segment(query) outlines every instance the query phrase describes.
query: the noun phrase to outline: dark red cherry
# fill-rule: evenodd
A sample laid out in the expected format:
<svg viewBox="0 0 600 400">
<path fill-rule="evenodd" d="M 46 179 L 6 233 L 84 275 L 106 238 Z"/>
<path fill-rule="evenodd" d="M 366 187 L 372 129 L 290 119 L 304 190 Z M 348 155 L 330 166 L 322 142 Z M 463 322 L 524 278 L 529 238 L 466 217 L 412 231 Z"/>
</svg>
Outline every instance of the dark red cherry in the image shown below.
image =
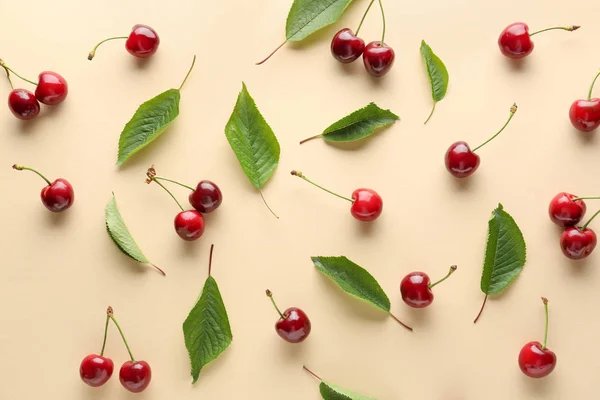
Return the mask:
<svg viewBox="0 0 600 400">
<path fill-rule="evenodd" d="M 600 98 L 592 98 L 589 100 L 577 100 L 570 106 L 569 117 L 572 124 L 575 128 L 583 132 L 592 132 L 600 126 Z"/>
<path fill-rule="evenodd" d="M 151 369 L 148 363 L 144 361 L 138 361 L 134 362 L 130 361 L 126 361 L 121 367 L 119 375 L 120 381 L 124 388 L 133 393 L 139 393 L 143 391 L 147 388 L 151 381 L 152 374 Z"/>
<path fill-rule="evenodd" d="M 380 41 L 374 41 L 367 45 L 363 53 L 363 59 L 365 67 L 369 74 L 375 77 L 380 77 L 389 72 L 394 62 L 395 54 L 393 49 Z"/>
<path fill-rule="evenodd" d="M 277 321 L 275 325 L 275 328 L 279 336 L 290 343 L 298 343 L 302 342 L 307 338 L 311 331 L 311 323 L 307 315 L 301 309 L 294 307 L 290 307 L 283 312 L 284 319 Z"/>
<path fill-rule="evenodd" d="M 107 382 L 112 375 L 114 368 L 114 364 L 111 359 L 95 354 L 90 354 L 83 359 L 80 366 L 80 376 L 83 381 L 90 386 L 95 387 L 101 386 Z"/>
<path fill-rule="evenodd" d="M 445 161 L 446 169 L 454 176 L 458 178 L 465 178 L 473 174 L 478 168 L 480 164 L 480 157 L 472 151 L 467 143 L 463 141 L 458 141 L 451 145 L 447 151 L 445 157 Z"/>
<path fill-rule="evenodd" d="M 34 94 L 27 90 L 23 89 L 15 89 L 10 92 L 8 99 L 8 105 L 13 115 L 17 118 L 23 120 L 28 120 L 36 117 L 40 111 L 40 105 Z"/>
<path fill-rule="evenodd" d="M 335 59 L 342 63 L 350 63 L 358 59 L 363 53 L 365 49 L 365 41 L 354 35 L 353 31 L 348 28 L 344 28 L 335 34 L 331 43 L 331 53 Z"/>
<path fill-rule="evenodd" d="M 351 207 L 351 213 L 354 218 L 361 221 L 372 221 L 376 219 L 381 215 L 383 207 L 383 202 L 381 196 L 373 190 L 369 189 L 359 188 L 352 193 L 352 197 L 353 203 Z"/>
<path fill-rule="evenodd" d="M 187 241 L 192 241 L 201 237 L 205 228 L 205 222 L 202 214 L 195 210 L 180 211 L 176 216 L 174 222 L 175 229 L 178 235 L 183 239 Z"/>
<path fill-rule="evenodd" d="M 403 278 L 400 287 L 402 298 L 406 304 L 414 308 L 424 308 L 429 306 L 434 300 L 434 296 L 432 291 L 429 286 L 432 283 L 429 277 L 426 273 L 420 272 L 412 272 Z"/>
<path fill-rule="evenodd" d="M 540 342 L 534 341 L 526 344 L 520 351 L 518 359 L 519 366 L 522 372 L 529 377 L 534 378 L 542 378 L 550 374 L 555 368 L 557 360 L 555 353 L 546 348 L 545 350 Z"/>
<path fill-rule="evenodd" d="M 534 48 L 534 44 L 529 34 L 529 28 L 527 24 L 520 22 L 516 22 L 506 27 L 501 33 L 498 39 L 498 43 L 501 53 L 509 58 L 516 59 L 524 58 L 532 52 Z"/>
<path fill-rule="evenodd" d="M 160 39 L 156 32 L 149 26 L 139 24 L 134 26 L 126 42 L 126 50 L 132 55 L 139 58 L 146 58 L 152 56 L 157 50 L 160 43 Z"/>
<path fill-rule="evenodd" d="M 60 178 L 55 180 L 52 184 L 43 188 L 41 192 L 41 198 L 43 203 L 47 209 L 53 212 L 61 212 L 70 208 L 74 201 L 74 191 L 72 185 L 65 179 Z"/>
<path fill-rule="evenodd" d="M 586 203 L 582 200 L 572 200 L 578 196 L 564 192 L 560 192 L 551 201 L 549 205 L 549 214 L 551 221 L 562 227 L 573 226 L 580 222 L 586 212 Z"/>
<path fill-rule="evenodd" d="M 49 71 L 45 71 L 39 74 L 38 84 L 35 93 L 36 98 L 42 103 L 48 105 L 56 105 L 64 101 L 68 93 L 68 85 L 65 79 L 60 75 L 54 72 Z"/>
<path fill-rule="evenodd" d="M 202 213 L 209 213 L 217 209 L 222 202 L 223 197 L 220 189 L 216 184 L 208 180 L 203 180 L 198 183 L 196 188 L 189 196 L 189 202 L 196 210 Z"/>
<path fill-rule="evenodd" d="M 560 237 L 560 243 L 563 254 L 570 259 L 577 260 L 585 258 L 590 255 L 596 246 L 597 242 L 597 238 L 595 233 L 592 229 L 588 228 L 581 230 L 581 228 L 573 227 L 567 227 Z"/>
</svg>

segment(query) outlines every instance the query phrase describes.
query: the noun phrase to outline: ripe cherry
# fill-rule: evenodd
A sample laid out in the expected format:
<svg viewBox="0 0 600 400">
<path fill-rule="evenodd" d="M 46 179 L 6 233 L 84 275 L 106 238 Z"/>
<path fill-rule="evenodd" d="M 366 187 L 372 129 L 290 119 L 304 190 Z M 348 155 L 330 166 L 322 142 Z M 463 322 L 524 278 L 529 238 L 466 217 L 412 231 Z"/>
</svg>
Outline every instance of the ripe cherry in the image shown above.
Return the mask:
<svg viewBox="0 0 600 400">
<path fill-rule="evenodd" d="M 145 361 L 125 361 L 121 367 L 119 374 L 120 381 L 123 387 L 129 391 L 135 393 L 139 393 L 145 390 L 149 386 L 152 376 L 151 366 Z"/>
<path fill-rule="evenodd" d="M 445 155 L 445 165 L 448 172 L 457 178 L 465 178 L 473 174 L 478 169 L 480 162 L 480 158 L 475 152 L 498 136 L 506 127 L 509 123 L 517 110 L 517 105 L 514 103 L 510 110 L 510 116 L 504 125 L 496 134 L 479 146 L 472 150 L 466 142 L 461 141 L 453 143 L 448 149 Z"/>
<path fill-rule="evenodd" d="M 95 387 L 101 386 L 107 382 L 112 375 L 114 368 L 114 364 L 112 360 L 103 356 L 94 354 L 90 354 L 84 358 L 80 366 L 80 376 L 83 381 L 90 386 Z"/>
<path fill-rule="evenodd" d="M 428 275 L 423 272 L 413 272 L 405 276 L 401 282 L 400 289 L 402 298 L 407 305 L 414 308 L 424 308 L 430 306 L 434 299 L 434 295 L 431 289 L 435 286 L 446 280 L 458 268 L 454 265 L 453 265 L 446 276 L 440 280 L 432 284 Z"/>
<path fill-rule="evenodd" d="M 96 45 L 93 50 L 89 54 L 87 59 L 91 60 L 94 58 L 97 48 L 105 42 L 117 39 L 126 39 L 126 43 L 125 46 L 127 51 L 132 55 L 138 58 L 147 58 L 155 54 L 160 43 L 160 39 L 156 31 L 147 25 L 138 24 L 133 27 L 129 37 L 125 36 L 111 37 L 103 40 Z"/>
<path fill-rule="evenodd" d="M 301 171 L 291 171 L 291 175 L 296 176 L 329 193 L 352 203 L 351 210 L 352 216 L 358 220 L 363 221 L 372 221 L 376 219 L 381 215 L 383 207 L 383 202 L 381 196 L 373 190 L 360 188 L 353 191 L 351 199 L 340 195 L 325 188 L 315 183 L 304 176 Z"/>
<path fill-rule="evenodd" d="M 195 210 L 187 210 L 181 212 L 176 215 L 174 222 L 175 229 L 178 235 L 184 240 L 189 241 L 193 241 L 201 237 L 205 229 L 205 222 L 202 214 Z"/>
<path fill-rule="evenodd" d="M 380 77 L 388 73 L 393 65 L 395 58 L 395 53 L 393 49 L 383 42 L 375 41 L 368 44 L 365 48 L 363 55 L 363 62 L 368 73 L 374 77 Z"/>
<path fill-rule="evenodd" d="M 519 354 L 518 363 L 520 368 L 523 373 L 529 377 L 534 378 L 542 378 L 548 376 L 555 368 L 557 360 L 556 354 L 546 347 L 548 332 L 548 301 L 546 298 L 542 298 L 545 308 L 546 319 L 544 341 L 543 345 L 535 340 L 524 345 Z"/>
<path fill-rule="evenodd" d="M 549 214 L 551 221 L 562 227 L 573 226 L 580 222 L 586 212 L 586 205 L 582 198 L 565 192 L 560 192 L 551 201 L 549 207 Z"/>
<path fill-rule="evenodd" d="M 350 63 L 358 59 L 362 55 L 365 48 L 365 44 L 364 40 L 358 37 L 348 28 L 344 28 L 335 34 L 331 43 L 331 52 L 334 58 L 338 61 L 345 64 Z"/>
<path fill-rule="evenodd" d="M 45 71 L 39 74 L 38 82 L 35 94 L 36 98 L 42 103 L 48 105 L 56 105 L 64 101 L 68 94 L 68 85 L 65 79 L 60 75 L 54 72 L 49 71 Z"/>
<path fill-rule="evenodd" d="M 47 209 L 53 212 L 61 212 L 70 208 L 74 201 L 74 191 L 72 185 L 66 180 L 61 178 L 57 179 L 53 182 L 51 182 L 43 175 L 37 171 L 31 168 L 16 164 L 12 168 L 16 170 L 28 170 L 35 173 L 46 181 L 47 185 L 41 190 L 41 198 L 43 203 Z"/>
<path fill-rule="evenodd" d="M 592 229 L 588 228 L 567 227 L 561 235 L 560 240 L 561 250 L 566 257 L 575 260 L 579 260 L 588 257 L 597 245 L 597 237 L 595 233 Z"/>
<path fill-rule="evenodd" d="M 40 105 L 34 94 L 27 90 L 23 89 L 15 89 L 10 92 L 8 99 L 8 104 L 11 111 L 16 118 L 23 120 L 29 120 L 34 118 L 40 113 Z"/>
<path fill-rule="evenodd" d="M 501 53 L 507 57 L 514 59 L 520 59 L 530 55 L 534 48 L 534 44 L 530 37 L 533 35 L 550 30 L 555 30 L 557 29 L 569 31 L 574 31 L 580 28 L 579 26 L 555 27 L 540 30 L 530 34 L 528 25 L 519 21 L 506 27 L 501 33 L 498 39 L 498 43 Z"/>
<path fill-rule="evenodd" d="M 280 317 L 280 318 L 275 325 L 275 330 L 281 338 L 290 343 L 298 343 L 302 342 L 307 338 L 311 331 L 311 323 L 308 317 L 304 311 L 298 308 L 294 307 L 287 308 L 283 313 L 280 311 L 274 300 L 270 290 L 266 290 L 266 294 L 270 298 L 272 303 Z"/>
<path fill-rule="evenodd" d="M 217 209 L 220 205 L 222 203 L 223 197 L 221 190 L 214 182 L 207 180 L 203 180 L 198 183 L 196 188 L 189 196 L 189 202 L 196 210 L 202 213 L 209 213 Z"/>
<path fill-rule="evenodd" d="M 569 111 L 569 116 L 573 126 L 580 131 L 585 132 L 592 132 L 600 126 L 600 98 L 592 98 L 592 92 L 596 81 L 600 75 L 599 71 L 593 81 L 588 92 L 587 100 L 580 99 L 573 102 Z"/>
</svg>

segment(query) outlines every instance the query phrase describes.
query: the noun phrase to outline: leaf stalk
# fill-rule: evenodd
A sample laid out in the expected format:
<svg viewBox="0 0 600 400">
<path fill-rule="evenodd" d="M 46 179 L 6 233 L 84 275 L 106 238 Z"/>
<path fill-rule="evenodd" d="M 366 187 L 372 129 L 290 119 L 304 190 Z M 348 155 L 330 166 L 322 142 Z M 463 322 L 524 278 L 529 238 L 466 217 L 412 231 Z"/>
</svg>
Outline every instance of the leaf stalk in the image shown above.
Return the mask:
<svg viewBox="0 0 600 400">
<path fill-rule="evenodd" d="M 390 312 L 389 315 L 397 322 L 401 325 L 408 330 L 412 332 L 413 330 L 413 328 L 409 326 L 404 323 L 398 318 Z"/>
<path fill-rule="evenodd" d="M 194 67 L 196 60 L 196 54 L 195 56 L 194 54 L 192 63 L 187 73 L 178 90 L 181 90 L 186 82 L 192 71 Z"/>
<path fill-rule="evenodd" d="M 320 377 L 310 370 L 310 369 L 303 365 L 303 369 L 313 376 L 315 378 L 319 380 L 319 381 L 323 381 Z"/>
<path fill-rule="evenodd" d="M 477 322 L 481 316 L 484 308 L 486 304 L 488 298 L 488 294 L 487 293 L 484 299 L 483 303 L 479 312 L 477 316 L 473 322 L 474 324 L 477 323 Z"/>
<path fill-rule="evenodd" d="M 255 65 L 261 65 L 265 63 L 267 61 L 279 50 L 289 41 L 286 40 L 281 44 L 271 53 L 264 59 L 261 61 L 255 63 Z"/>
</svg>

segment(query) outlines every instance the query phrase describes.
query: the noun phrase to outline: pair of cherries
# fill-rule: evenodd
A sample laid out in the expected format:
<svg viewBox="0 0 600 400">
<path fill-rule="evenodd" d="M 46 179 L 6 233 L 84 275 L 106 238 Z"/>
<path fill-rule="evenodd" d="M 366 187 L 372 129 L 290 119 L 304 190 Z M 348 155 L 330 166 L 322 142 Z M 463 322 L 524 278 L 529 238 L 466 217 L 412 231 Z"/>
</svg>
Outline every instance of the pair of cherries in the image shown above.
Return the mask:
<svg viewBox="0 0 600 400">
<path fill-rule="evenodd" d="M 597 245 L 597 237 L 594 231 L 588 226 L 592 221 L 600 212 L 600 210 L 593 215 L 583 226 L 579 227 L 575 226 L 583 219 L 587 209 L 584 199 L 600 199 L 600 197 L 579 197 L 569 193 L 561 192 L 552 199 L 549 206 L 549 214 L 551 221 L 558 225 L 565 228 L 560 237 L 560 244 L 563 254 L 570 259 L 577 260 L 583 259 L 589 256 Z"/>
<path fill-rule="evenodd" d="M 62 212 L 71 207 L 74 201 L 74 191 L 72 185 L 65 179 L 60 178 L 55 180 L 52 182 L 39 172 L 32 168 L 16 164 L 13 164 L 12 168 L 20 171 L 25 170 L 32 171 L 43 179 L 48 184 L 41 190 L 41 198 L 42 202 L 47 209 L 53 212 Z"/>
<path fill-rule="evenodd" d="M 174 224 L 175 230 L 179 237 L 186 241 L 193 241 L 199 239 L 205 231 L 205 221 L 203 215 L 215 211 L 222 204 L 223 196 L 221 190 L 214 182 L 207 180 L 200 181 L 195 188 L 167 178 L 157 176 L 154 165 L 147 170 L 147 176 L 146 183 L 155 182 L 169 194 L 177 204 L 181 210 L 176 216 L 174 220 Z M 188 199 L 194 210 L 185 210 L 177 199 L 160 181 L 165 181 L 170 182 L 188 189 L 191 191 Z"/>
<path fill-rule="evenodd" d="M 145 390 L 150 383 L 152 376 L 151 366 L 145 361 L 136 361 L 133 356 L 122 330 L 114 317 L 113 308 L 108 306 L 103 345 L 100 354 L 90 354 L 83 359 L 80 366 L 80 378 L 87 384 L 92 387 L 98 387 L 103 385 L 111 378 L 114 368 L 114 364 L 112 360 L 104 355 L 108 330 L 108 326 L 111 320 L 115 324 L 123 340 L 131 359 L 131 360 L 124 362 L 120 369 L 119 376 L 120 381 L 123 387 L 129 391 L 135 393 L 139 393 Z"/>
<path fill-rule="evenodd" d="M 108 41 L 122 39 L 126 39 L 125 46 L 128 52 L 135 57 L 140 58 L 147 58 L 155 54 L 160 43 L 160 39 L 156 31 L 147 25 L 138 24 L 133 27 L 129 36 L 120 36 L 107 38 L 98 43 L 88 55 L 88 60 L 92 60 L 94 57 L 99 46 Z"/>
</svg>

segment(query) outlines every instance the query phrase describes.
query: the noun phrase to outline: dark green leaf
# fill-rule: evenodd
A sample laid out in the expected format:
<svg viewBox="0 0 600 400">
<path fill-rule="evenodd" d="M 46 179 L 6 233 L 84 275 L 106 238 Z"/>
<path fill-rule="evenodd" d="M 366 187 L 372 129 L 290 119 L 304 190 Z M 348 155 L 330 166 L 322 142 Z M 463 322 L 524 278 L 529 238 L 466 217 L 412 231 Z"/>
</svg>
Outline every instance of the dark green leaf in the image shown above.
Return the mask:
<svg viewBox="0 0 600 400">
<path fill-rule="evenodd" d="M 499 204 L 498 208 L 494 210 L 491 219 L 489 220 L 488 235 L 485 259 L 481 281 L 481 289 L 486 295 L 493 294 L 498 294 L 508 287 L 521 272 L 526 261 L 526 245 L 522 233 L 512 217 L 508 213 L 503 210 L 502 204 Z"/>
<path fill-rule="evenodd" d="M 327 382 L 322 381 L 320 385 L 320 392 L 324 400 L 377 400 L 345 389 Z"/>
<path fill-rule="evenodd" d="M 420 51 L 425 64 L 432 88 L 432 97 L 435 103 L 441 100 L 446 96 L 449 79 L 448 72 L 444 64 L 426 43 L 422 41 Z"/>
<path fill-rule="evenodd" d="M 139 248 L 124 222 L 118 209 L 114 194 L 112 198 L 105 208 L 105 222 L 107 231 L 110 237 L 121 251 L 126 255 L 138 262 L 145 264 L 151 264 Z"/>
<path fill-rule="evenodd" d="M 339 285 L 342 290 L 351 295 L 359 299 L 363 300 L 384 311 L 390 312 L 390 300 L 373 276 L 363 268 L 343 256 L 338 257 L 311 257 L 312 261 L 319 271 Z"/>
<path fill-rule="evenodd" d="M 232 334 L 227 313 L 220 293 L 216 282 L 210 275 L 206 281 L 201 295 L 197 302 L 189 314 L 183 325 L 185 344 L 188 351 L 191 363 L 191 373 L 194 383 L 198 380 L 201 369 L 207 364 L 214 360 L 223 352 L 228 348 L 232 341 Z"/>
<path fill-rule="evenodd" d="M 346 9 L 353 0 L 295 0 L 288 15 L 286 26 L 286 37 L 288 41 L 300 41 L 315 32 L 333 23 L 336 23 Z"/>
<path fill-rule="evenodd" d="M 400 118 L 389 110 L 384 110 L 380 108 L 374 103 L 370 103 L 369 105 L 354 112 L 331 125 L 322 134 L 323 139 L 332 142 L 347 142 L 359 140 L 369 136 L 378 128 L 392 124 Z"/>
</svg>

